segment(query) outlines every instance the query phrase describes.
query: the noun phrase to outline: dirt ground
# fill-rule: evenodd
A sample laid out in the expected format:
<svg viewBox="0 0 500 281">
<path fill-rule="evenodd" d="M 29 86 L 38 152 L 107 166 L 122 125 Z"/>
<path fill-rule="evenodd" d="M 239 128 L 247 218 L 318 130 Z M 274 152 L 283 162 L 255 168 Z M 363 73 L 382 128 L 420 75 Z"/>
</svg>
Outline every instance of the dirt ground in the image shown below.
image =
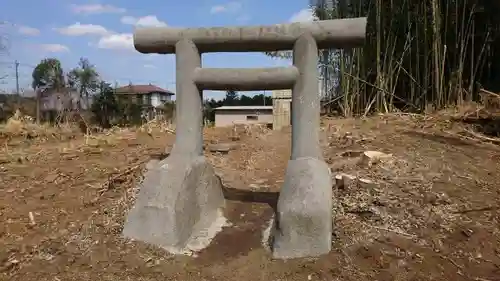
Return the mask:
<svg viewBox="0 0 500 281">
<path fill-rule="evenodd" d="M 175 139 L 171 133 L 152 130 L 148 133 L 130 129 L 110 132 L 86 140 L 82 136 L 48 137 L 43 142 L 36 138 L 2 140 L 0 161 L 0 280 L 123 280 L 371 280 L 466 280 L 489 281 L 500 280 L 500 217 L 497 209 L 500 204 L 500 147 L 459 134 L 462 125 L 414 115 L 386 115 L 365 119 L 324 119 L 321 133 L 325 159 L 330 165 L 334 174 L 341 172 L 372 181 L 369 185 L 353 184 L 335 189 L 336 197 L 334 241 L 331 253 L 316 259 L 274 260 L 262 244 L 262 232 L 273 212 L 268 204 L 228 200 L 226 214 L 232 225 L 220 232 L 210 246 L 195 257 L 173 256 L 159 249 L 121 238 L 124 216 L 132 204 L 146 163 L 153 158 L 163 158 Z M 274 198 L 281 185 L 290 151 L 290 132 L 253 128 L 247 132 L 239 131 L 240 140 L 232 140 L 232 129 L 206 129 L 205 143 L 232 142 L 239 146 L 227 154 L 206 153 L 227 186 L 239 190 L 232 193 L 236 199 L 266 202 Z M 370 166 L 358 164 L 359 155 L 369 149 L 393 155 Z"/>
</svg>

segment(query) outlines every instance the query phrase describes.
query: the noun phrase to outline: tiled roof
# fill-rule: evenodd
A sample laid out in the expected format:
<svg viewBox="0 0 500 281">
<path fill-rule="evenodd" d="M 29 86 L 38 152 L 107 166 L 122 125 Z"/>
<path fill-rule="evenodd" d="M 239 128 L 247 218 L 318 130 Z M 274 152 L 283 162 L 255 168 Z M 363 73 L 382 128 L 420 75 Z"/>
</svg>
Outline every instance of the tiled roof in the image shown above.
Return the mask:
<svg viewBox="0 0 500 281">
<path fill-rule="evenodd" d="M 273 108 L 273 106 L 220 106 L 222 107 L 213 108 L 216 110 L 272 110 Z"/>
<path fill-rule="evenodd" d="M 163 89 L 157 86 L 148 84 L 150 85 L 130 85 L 117 88 L 116 89 L 116 94 L 145 94 L 153 92 L 159 92 L 171 95 L 174 95 L 174 93 L 168 90 Z"/>
</svg>

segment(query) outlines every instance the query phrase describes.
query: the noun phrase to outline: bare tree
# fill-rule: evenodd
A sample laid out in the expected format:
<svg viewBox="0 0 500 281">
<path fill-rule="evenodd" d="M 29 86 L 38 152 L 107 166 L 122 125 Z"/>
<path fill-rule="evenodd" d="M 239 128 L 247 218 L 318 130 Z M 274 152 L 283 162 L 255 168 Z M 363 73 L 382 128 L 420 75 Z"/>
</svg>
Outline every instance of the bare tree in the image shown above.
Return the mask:
<svg viewBox="0 0 500 281">
<path fill-rule="evenodd" d="M 6 27 L 8 23 L 4 21 L 0 21 L 0 57 L 8 53 L 8 38 L 7 33 L 5 30 Z M 8 76 L 3 73 L 0 73 L 0 81 L 6 78 Z M 0 69 L 1 71 L 1 67 Z"/>
</svg>

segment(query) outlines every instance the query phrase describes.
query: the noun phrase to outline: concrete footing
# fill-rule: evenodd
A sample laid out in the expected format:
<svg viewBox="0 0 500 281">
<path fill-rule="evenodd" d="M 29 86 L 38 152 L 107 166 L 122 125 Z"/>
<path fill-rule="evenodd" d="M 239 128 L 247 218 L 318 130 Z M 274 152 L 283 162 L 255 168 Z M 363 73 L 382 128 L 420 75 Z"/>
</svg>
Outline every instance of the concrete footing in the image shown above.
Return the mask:
<svg viewBox="0 0 500 281">
<path fill-rule="evenodd" d="M 288 161 L 284 185 L 281 191 L 277 207 L 278 211 L 275 220 L 272 241 L 272 247 L 273 257 L 283 259 L 305 257 L 312 257 L 326 254 L 331 250 L 332 232 L 332 182 L 329 168 L 325 162 L 314 158 L 300 158 Z"/>
<path fill-rule="evenodd" d="M 194 247 L 200 248 L 200 244 L 207 244 L 225 222 L 221 218 L 221 210 L 224 206 L 224 200 L 221 181 L 216 175 L 212 167 L 203 156 L 189 158 L 177 156 L 170 156 L 157 164 L 156 167 L 147 172 L 134 207 L 130 211 L 126 220 L 123 232 L 124 236 L 159 246 L 173 253 L 184 253 Z"/>
</svg>

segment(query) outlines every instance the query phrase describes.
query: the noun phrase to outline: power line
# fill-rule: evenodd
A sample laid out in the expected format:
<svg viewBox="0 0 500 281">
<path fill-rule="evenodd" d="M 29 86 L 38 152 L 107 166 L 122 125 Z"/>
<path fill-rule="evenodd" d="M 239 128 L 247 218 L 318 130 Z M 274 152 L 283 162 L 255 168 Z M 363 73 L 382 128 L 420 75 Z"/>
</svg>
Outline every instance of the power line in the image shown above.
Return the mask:
<svg viewBox="0 0 500 281">
<path fill-rule="evenodd" d="M 16 62 L 19 66 L 31 68 L 33 69 L 37 67 L 30 64 L 22 63 L 16 60 L 11 62 L 7 61 L 0 61 L 0 65 L 8 65 L 13 66 L 11 65 L 16 65 Z"/>
<path fill-rule="evenodd" d="M 11 80 L 16 79 L 16 93 L 20 92 L 19 91 L 19 81 L 22 80 L 24 81 L 32 78 L 30 73 L 25 73 L 19 68 L 28 68 L 32 70 L 36 68 L 36 66 L 26 63 L 19 62 L 20 61 L 16 60 L 12 61 L 0 61 L 0 65 L 7 65 L 9 69 L 13 69 L 13 75 L 8 75 L 2 80 Z M 165 85 L 168 87 L 175 87 L 176 81 L 162 81 L 143 79 L 137 79 L 137 77 L 118 77 L 110 75 L 103 75 L 106 76 L 112 76 L 104 80 L 110 81 L 114 81 L 114 83 L 118 83 L 119 80 L 123 85 L 123 81 L 127 81 L 127 84 L 132 81 L 132 84 L 150 84 Z"/>
</svg>

